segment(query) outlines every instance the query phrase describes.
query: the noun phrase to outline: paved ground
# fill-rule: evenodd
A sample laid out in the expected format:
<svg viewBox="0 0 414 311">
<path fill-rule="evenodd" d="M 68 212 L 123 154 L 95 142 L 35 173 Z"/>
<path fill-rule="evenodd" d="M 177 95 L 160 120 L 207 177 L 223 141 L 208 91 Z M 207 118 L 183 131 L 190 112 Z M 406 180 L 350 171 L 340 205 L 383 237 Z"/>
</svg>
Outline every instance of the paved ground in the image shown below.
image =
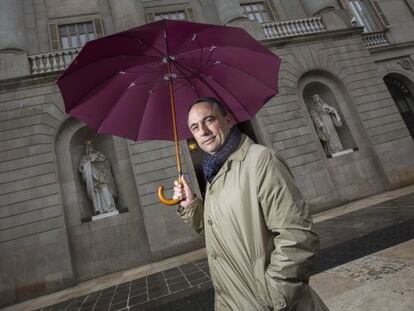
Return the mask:
<svg viewBox="0 0 414 311">
<path fill-rule="evenodd" d="M 314 229 L 321 236 L 321 248 L 318 268 L 311 280 L 313 286 L 332 310 L 414 310 L 414 193 L 333 217 L 319 217 Z M 65 301 L 61 303 L 39 309 L 43 311 L 50 310 L 160 310 L 213 310 L 214 293 L 211 283 L 206 259 L 200 259 L 193 262 L 107 288 Z"/>
</svg>

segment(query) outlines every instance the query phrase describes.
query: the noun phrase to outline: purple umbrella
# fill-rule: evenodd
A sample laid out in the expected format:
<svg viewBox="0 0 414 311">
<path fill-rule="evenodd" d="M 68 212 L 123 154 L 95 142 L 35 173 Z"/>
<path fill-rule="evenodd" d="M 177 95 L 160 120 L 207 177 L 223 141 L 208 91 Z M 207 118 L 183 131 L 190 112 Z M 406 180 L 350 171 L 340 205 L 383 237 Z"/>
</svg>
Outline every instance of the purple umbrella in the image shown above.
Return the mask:
<svg viewBox="0 0 414 311">
<path fill-rule="evenodd" d="M 145 140 L 174 140 L 176 145 L 177 169 L 181 175 L 180 155 L 178 140 L 191 137 L 187 124 L 187 112 L 192 102 L 199 97 L 209 96 L 217 98 L 224 103 L 237 122 L 248 121 L 278 90 L 277 83 L 280 64 L 280 59 L 240 28 L 167 20 L 162 20 L 92 41 L 87 43 L 73 62 L 57 81 L 65 103 L 66 112 L 75 117 L 100 133 L 111 134 L 138 141 Z"/>
</svg>

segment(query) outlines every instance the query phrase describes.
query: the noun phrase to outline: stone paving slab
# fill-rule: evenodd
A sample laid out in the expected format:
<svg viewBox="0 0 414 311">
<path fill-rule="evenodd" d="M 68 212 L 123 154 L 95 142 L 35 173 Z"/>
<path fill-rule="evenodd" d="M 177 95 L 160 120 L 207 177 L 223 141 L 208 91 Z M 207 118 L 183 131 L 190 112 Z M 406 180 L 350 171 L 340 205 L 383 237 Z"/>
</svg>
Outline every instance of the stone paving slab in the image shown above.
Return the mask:
<svg viewBox="0 0 414 311">
<path fill-rule="evenodd" d="M 65 310 L 96 311 L 107 310 L 111 311 L 122 310 L 142 310 L 148 307 L 151 301 L 166 302 L 212 288 L 207 259 L 202 259 L 191 263 L 183 265 L 161 272 L 128 282 L 122 283 L 115 286 L 80 297 L 63 302 L 55 305 L 39 309 L 37 310 L 46 311 Z"/>
<path fill-rule="evenodd" d="M 373 257 L 363 258 L 374 253 L 410 240 L 414 238 L 414 193 L 393 200 L 379 203 L 375 205 L 322 221 L 315 225 L 315 231 L 321 236 L 321 250 L 319 256 L 319 267 L 317 272 L 327 271 L 335 273 L 335 277 L 342 278 L 345 290 L 352 291 L 369 280 L 362 278 L 371 274 L 381 280 L 388 273 L 393 274 L 403 272 L 406 268 L 404 262 L 390 261 L 384 266 L 384 260 Z M 207 260 L 202 259 L 197 261 L 142 278 L 127 282 L 55 305 L 39 309 L 43 311 L 56 310 L 89 310 L 93 311 L 108 310 L 213 310 L 213 303 L 214 295 L 209 274 Z M 349 277 L 353 273 L 362 277 Z M 348 266 L 340 266 L 351 262 Z M 390 295 L 394 297 L 394 293 L 387 293 Z"/>
</svg>

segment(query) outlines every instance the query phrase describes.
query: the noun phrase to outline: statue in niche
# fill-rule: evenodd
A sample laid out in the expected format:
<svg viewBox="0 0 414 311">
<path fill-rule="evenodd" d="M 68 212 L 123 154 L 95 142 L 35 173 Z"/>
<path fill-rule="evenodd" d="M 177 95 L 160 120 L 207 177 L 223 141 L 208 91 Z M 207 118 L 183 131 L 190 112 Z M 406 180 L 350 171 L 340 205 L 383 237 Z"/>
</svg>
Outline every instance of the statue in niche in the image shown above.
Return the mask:
<svg viewBox="0 0 414 311">
<path fill-rule="evenodd" d="M 335 127 L 341 127 L 342 125 L 341 119 L 336 109 L 332 107 L 327 104 L 320 98 L 319 94 L 312 95 L 312 102 L 310 112 L 311 117 L 315 126 L 317 130 L 318 135 L 324 146 L 325 152 L 329 155 L 344 150 Z"/>
<path fill-rule="evenodd" d="M 115 198 L 117 197 L 117 193 L 111 170 L 111 166 L 108 160 L 103 153 L 97 151 L 91 141 L 86 141 L 86 153 L 82 158 L 79 165 L 79 171 L 82 175 L 82 179 L 86 185 L 86 188 L 88 196 L 93 203 L 94 210 L 96 215 L 117 211 L 117 208 L 115 204 Z"/>
</svg>

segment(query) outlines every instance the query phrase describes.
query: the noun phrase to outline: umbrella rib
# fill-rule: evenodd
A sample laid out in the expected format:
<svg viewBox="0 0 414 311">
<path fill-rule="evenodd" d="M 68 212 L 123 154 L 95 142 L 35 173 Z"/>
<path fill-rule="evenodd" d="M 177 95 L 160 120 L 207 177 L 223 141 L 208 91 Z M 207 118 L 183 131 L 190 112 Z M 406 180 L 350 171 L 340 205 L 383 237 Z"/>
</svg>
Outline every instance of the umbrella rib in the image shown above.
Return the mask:
<svg viewBox="0 0 414 311">
<path fill-rule="evenodd" d="M 98 133 L 101 132 L 102 127 L 103 127 L 108 119 L 111 115 L 116 106 L 116 104 L 114 104 L 110 110 L 107 114 L 105 118 L 101 124 L 98 130 Z M 115 103 L 118 102 L 124 96 L 128 90 L 128 88 L 122 92 Z M 157 81 L 158 81 L 160 77 L 158 77 L 154 83 L 153 86 L 154 86 Z M 144 112 L 145 114 L 145 111 L 146 107 L 145 107 Z"/>
<path fill-rule="evenodd" d="M 148 105 L 148 101 L 152 94 L 152 92 L 150 92 L 149 91 L 145 101 L 146 104 L 144 110 L 142 114 L 143 117 L 147 109 Z M 141 130 L 142 124 L 144 122 L 140 122 L 137 133 L 136 132 L 135 138 L 136 136 L 135 140 L 137 141 L 139 134 Z M 157 78 L 159 79 L 156 79 L 151 88 L 151 91 L 155 88 L 155 86 L 160 80 L 162 81 L 164 81 L 160 79 L 160 77 Z"/>
<path fill-rule="evenodd" d="M 268 87 L 268 88 L 273 89 L 273 87 L 268 85 L 267 84 L 267 83 L 261 80 L 247 72 L 235 66 L 225 62 L 220 61 L 220 64 L 222 64 L 244 73 L 245 74 L 253 78 L 258 81 L 259 81 Z M 178 62 L 177 62 L 177 64 L 182 64 Z M 189 59 L 187 58 L 181 58 L 184 59 Z M 201 70 L 200 68 L 200 72 L 202 72 Z M 210 68 L 212 68 L 211 66 Z"/>
<path fill-rule="evenodd" d="M 273 88 L 266 83 L 259 79 L 258 79 L 250 74 L 236 67 L 226 63 L 219 63 L 229 67 L 230 67 L 243 73 L 257 81 L 261 82 L 265 86 L 269 89 L 273 91 L 274 91 L 274 88 Z M 177 63 L 177 65 L 179 65 L 191 72 L 192 72 L 189 68 L 185 68 L 188 67 L 181 63 Z M 199 72 L 202 73 L 207 76 L 208 74 L 202 70 L 200 68 Z M 216 82 L 220 84 L 218 81 L 211 76 L 211 78 L 215 80 Z"/>
<path fill-rule="evenodd" d="M 126 33 L 120 34 L 114 34 L 113 36 L 120 37 L 124 37 L 129 38 L 133 40 L 138 40 L 143 43 L 147 46 L 153 49 L 160 54 L 161 57 L 164 56 L 164 53 L 160 50 L 154 46 L 148 43 L 141 39 L 137 38 L 133 36 L 130 36 L 126 34 L 128 31 Z M 112 36 L 109 36 L 109 38 L 112 37 Z M 132 30 L 133 32 L 133 29 Z"/>
<path fill-rule="evenodd" d="M 240 104 L 244 109 L 247 114 L 250 115 L 250 114 L 246 108 L 238 98 L 230 91 L 223 87 L 236 101 L 240 103 Z M 210 85 L 205 79 L 200 76 L 202 75 L 198 75 L 198 76 L 202 82 L 208 86 L 213 92 L 213 93 L 217 94 L 217 92 L 215 92 L 213 87 L 211 86 Z M 211 76 L 210 76 L 212 79 L 220 85 L 221 85 L 218 81 Z M 182 67 L 185 69 L 186 69 L 191 72 L 192 70 L 188 68 L 185 68 L 185 66 Z M 200 70 L 200 72 L 206 75 L 206 73 Z"/>
<path fill-rule="evenodd" d="M 70 74 L 72 74 L 85 68 L 91 66 L 89 65 L 98 64 L 100 62 L 112 59 L 112 58 L 127 57 L 134 57 L 139 58 L 143 56 L 147 57 L 151 57 L 158 58 L 157 56 L 143 55 L 134 55 L 130 54 L 132 55 L 121 55 L 113 56 L 105 58 L 100 59 L 86 64 L 79 68 L 76 68 L 76 70 L 70 72 Z M 119 72 L 118 70 L 117 74 Z"/>
<path fill-rule="evenodd" d="M 118 72 L 115 73 L 109 76 L 105 79 L 99 82 L 97 85 L 98 86 L 102 85 L 104 83 L 109 80 L 114 78 L 117 73 L 120 73 Z M 95 88 L 90 90 L 81 96 L 77 101 L 78 102 L 83 101 L 84 98 L 93 92 L 96 88 L 95 86 Z M 120 95 L 122 96 L 124 92 Z M 150 83 L 149 81 L 148 83 Z M 160 71 L 161 73 L 161 70 Z M 135 80 L 136 82 L 136 79 Z"/>
<path fill-rule="evenodd" d="M 181 73 L 183 78 L 187 81 L 189 85 L 193 85 L 194 84 L 190 82 L 192 81 L 184 74 L 182 70 L 180 70 L 179 66 L 175 66 L 176 69 Z"/>
<path fill-rule="evenodd" d="M 232 68 L 243 73 L 257 81 L 261 82 L 265 86 L 269 89 L 272 90 L 274 90 L 274 87 L 268 85 L 268 84 L 254 76 L 247 72 L 241 69 L 227 63 L 219 63 Z"/>
<path fill-rule="evenodd" d="M 263 47 L 263 51 L 258 51 L 248 47 L 239 46 L 231 45 L 220 45 L 220 47 L 235 47 L 251 51 L 258 53 L 272 55 L 276 55 L 271 52 L 270 53 L 267 49 Z M 196 34 L 198 35 L 204 32 L 208 31 L 212 31 L 215 30 L 211 27 L 203 29 L 197 33 Z M 227 26 L 217 26 L 217 28 L 222 28 L 235 29 L 239 31 L 242 29 L 240 29 L 235 27 Z M 189 36 L 183 43 L 183 44 L 188 41 L 193 39 Z M 178 49 L 176 53 L 176 55 L 182 50 Z M 181 44 L 180 49 L 182 46 Z"/>
<path fill-rule="evenodd" d="M 220 65 L 224 65 L 232 68 L 243 73 L 257 81 L 261 82 L 264 85 L 268 88 L 273 90 L 274 89 L 273 87 L 268 85 L 267 83 L 245 71 L 235 66 L 225 62 L 221 62 L 220 60 Z M 215 67 L 213 66 L 209 67 L 204 69 L 209 69 Z M 207 74 L 201 70 L 199 71 L 202 72 L 205 74 Z M 215 65 L 213 62 L 212 65 Z M 182 65 L 181 62 L 180 65 Z"/>
<path fill-rule="evenodd" d="M 197 64 L 196 59 L 194 57 L 192 53 L 192 49 L 191 51 L 187 46 L 187 44 L 184 45 L 186 46 L 184 46 L 187 51 L 190 55 L 190 57 L 195 67 Z"/>
</svg>

